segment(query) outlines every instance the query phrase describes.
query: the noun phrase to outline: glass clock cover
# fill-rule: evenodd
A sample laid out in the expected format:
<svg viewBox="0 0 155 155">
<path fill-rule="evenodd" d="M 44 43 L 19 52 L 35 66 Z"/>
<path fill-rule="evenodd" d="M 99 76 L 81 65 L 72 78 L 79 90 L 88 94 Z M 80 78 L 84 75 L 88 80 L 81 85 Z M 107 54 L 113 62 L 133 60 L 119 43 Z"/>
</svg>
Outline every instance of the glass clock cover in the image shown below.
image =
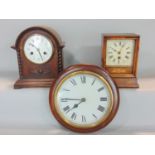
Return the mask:
<svg viewBox="0 0 155 155">
<path fill-rule="evenodd" d="M 24 48 L 24 53 L 27 59 L 32 62 L 38 64 L 42 64 L 46 62 L 52 57 L 53 53 L 53 46 L 51 42 L 50 42 L 48 38 L 40 34 L 35 34 L 31 36 L 25 41 Z"/>
</svg>

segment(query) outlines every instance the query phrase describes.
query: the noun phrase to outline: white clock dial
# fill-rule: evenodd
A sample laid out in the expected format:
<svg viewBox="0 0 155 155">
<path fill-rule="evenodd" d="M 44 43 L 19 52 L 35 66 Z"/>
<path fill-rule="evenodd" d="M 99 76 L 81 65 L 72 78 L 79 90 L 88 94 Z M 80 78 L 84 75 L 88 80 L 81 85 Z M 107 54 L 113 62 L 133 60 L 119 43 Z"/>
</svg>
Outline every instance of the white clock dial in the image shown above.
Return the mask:
<svg viewBox="0 0 155 155">
<path fill-rule="evenodd" d="M 63 81 L 58 87 L 59 88 L 55 91 L 57 92 L 55 100 L 56 104 L 56 107 L 60 114 L 62 118 L 66 118 L 64 119 L 71 124 L 72 124 L 83 127 L 87 127 L 96 125 L 97 122 L 103 121 L 107 116 L 107 115 L 111 109 L 112 103 L 112 95 L 110 87 L 104 79 L 98 75 L 91 72 L 81 71 L 82 72 L 77 72 L 72 74 L 67 77 Z"/>
<path fill-rule="evenodd" d="M 53 48 L 52 44 L 49 40 L 49 39 L 44 36 L 39 34 L 37 34 L 30 36 L 26 41 L 24 47 L 24 53 L 28 60 L 29 60 L 34 63 L 38 64 L 42 64 L 46 62 L 52 57 L 53 53 Z"/>
<path fill-rule="evenodd" d="M 133 61 L 133 57 L 135 46 L 135 40 L 131 40 L 131 39 L 129 40 L 122 39 L 118 40 L 107 40 L 106 57 L 106 65 L 109 66 L 121 66 L 119 67 L 126 66 L 132 66 Z"/>
</svg>

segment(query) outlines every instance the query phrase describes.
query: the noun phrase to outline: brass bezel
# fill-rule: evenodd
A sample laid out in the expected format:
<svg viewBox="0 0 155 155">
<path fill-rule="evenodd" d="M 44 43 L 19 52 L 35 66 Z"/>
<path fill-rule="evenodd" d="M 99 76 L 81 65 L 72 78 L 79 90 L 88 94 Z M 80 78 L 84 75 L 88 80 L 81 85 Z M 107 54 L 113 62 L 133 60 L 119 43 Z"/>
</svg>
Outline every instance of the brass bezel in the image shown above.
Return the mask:
<svg viewBox="0 0 155 155">
<path fill-rule="evenodd" d="M 73 127 L 80 128 L 84 128 L 82 129 L 88 128 L 86 129 L 98 126 L 100 124 L 105 121 L 110 114 L 113 108 L 113 102 L 114 98 L 111 86 L 109 84 L 105 79 L 105 78 L 96 73 L 90 71 L 86 71 L 85 70 L 81 71 L 76 71 L 72 73 L 71 73 L 64 77 L 58 85 L 54 92 L 54 106 L 58 115 L 59 115 L 64 122 Z M 60 89 L 64 82 L 65 81 L 72 77 L 76 75 L 78 75 L 79 74 L 87 74 L 92 75 L 100 79 L 106 86 L 109 91 L 110 99 L 110 105 L 105 115 L 102 117 L 95 123 L 84 125 L 82 124 L 80 125 L 76 123 L 74 123 L 70 121 L 66 118 L 65 117 L 61 111 L 58 104 L 57 96 Z"/>
</svg>

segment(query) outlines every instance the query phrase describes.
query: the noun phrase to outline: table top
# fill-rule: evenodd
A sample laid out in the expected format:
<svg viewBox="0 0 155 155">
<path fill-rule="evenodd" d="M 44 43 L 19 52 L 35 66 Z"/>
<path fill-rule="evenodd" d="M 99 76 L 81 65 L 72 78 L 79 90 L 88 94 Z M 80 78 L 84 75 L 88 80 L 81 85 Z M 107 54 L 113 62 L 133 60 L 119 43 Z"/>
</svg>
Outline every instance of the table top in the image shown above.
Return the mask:
<svg viewBox="0 0 155 155">
<path fill-rule="evenodd" d="M 49 98 L 49 88 L 40 88 L 18 89 L 13 89 L 13 85 L 16 80 L 16 74 L 12 73 L 6 73 L 0 75 L 0 134 L 45 134 L 43 135 L 50 134 L 78 134 L 71 131 L 61 126 L 55 119 L 52 114 L 50 110 L 48 96 Z M 147 134 L 155 134 L 155 78 L 140 78 L 139 81 L 140 89 L 120 89 L 120 106 L 118 112 L 113 120 L 107 127 L 96 132 L 90 134 Z"/>
</svg>

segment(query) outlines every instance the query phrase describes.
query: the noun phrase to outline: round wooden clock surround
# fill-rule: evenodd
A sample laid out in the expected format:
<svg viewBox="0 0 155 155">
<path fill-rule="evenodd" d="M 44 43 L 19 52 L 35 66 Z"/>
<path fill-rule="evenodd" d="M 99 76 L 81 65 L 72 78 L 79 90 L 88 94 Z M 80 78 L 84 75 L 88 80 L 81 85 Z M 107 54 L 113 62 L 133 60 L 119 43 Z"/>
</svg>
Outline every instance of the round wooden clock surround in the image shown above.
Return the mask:
<svg viewBox="0 0 155 155">
<path fill-rule="evenodd" d="M 50 107 L 53 114 L 58 121 L 59 122 L 64 126 L 69 129 L 76 132 L 93 132 L 98 130 L 106 126 L 111 122 L 115 115 L 118 109 L 119 105 L 119 93 L 117 88 L 115 84 L 111 78 L 105 70 L 99 67 L 91 65 L 74 65 L 70 67 L 69 67 L 62 72 L 58 77 L 52 84 L 50 91 L 49 97 Z M 107 84 L 108 88 L 110 91 L 112 96 L 111 105 L 109 111 L 105 117 L 91 126 L 87 126 L 83 127 L 76 125 L 74 125 L 67 120 L 62 116 L 61 116 L 60 112 L 57 107 L 57 94 L 60 88 L 60 85 L 68 78 L 77 74 L 79 73 L 84 74 L 90 74 L 99 76 L 99 78 L 103 79 L 103 81 Z"/>
<path fill-rule="evenodd" d="M 30 27 L 19 34 L 19 37 L 18 35 L 15 45 L 11 47 L 17 51 L 18 64 L 19 68 L 19 77 L 20 75 L 19 81 L 18 79 L 14 85 L 15 90 L 16 89 L 18 88 L 33 87 L 50 87 L 53 81 L 63 69 L 63 59 L 62 50 L 64 46 L 59 36 L 55 31 L 48 28 L 40 27 Z M 45 62 L 41 64 L 38 64 L 30 61 L 26 56 L 24 50 L 24 45 L 27 39 L 32 36 L 38 34 L 36 35 L 41 35 L 43 36 L 51 43 L 53 52 L 50 58 Z"/>
</svg>

